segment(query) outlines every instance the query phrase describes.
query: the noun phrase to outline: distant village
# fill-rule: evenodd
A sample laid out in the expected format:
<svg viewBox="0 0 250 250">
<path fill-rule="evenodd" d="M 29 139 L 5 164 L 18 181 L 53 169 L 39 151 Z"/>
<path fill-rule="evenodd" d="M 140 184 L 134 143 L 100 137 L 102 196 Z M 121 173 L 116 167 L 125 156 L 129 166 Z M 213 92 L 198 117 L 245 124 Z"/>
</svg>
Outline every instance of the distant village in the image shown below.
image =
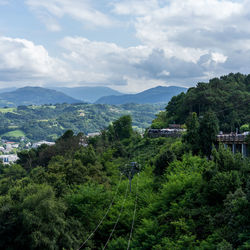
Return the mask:
<svg viewBox="0 0 250 250">
<path fill-rule="evenodd" d="M 44 144 L 50 146 L 54 145 L 56 143 L 43 140 L 41 141 L 35 142 L 31 142 L 26 139 L 27 138 L 23 138 L 19 141 L 21 142 L 17 142 L 9 141 L 4 139 L 0 139 L 0 161 L 2 161 L 4 165 L 5 164 L 10 164 L 16 162 L 18 159 L 17 153 L 23 150 L 29 150 L 33 148 L 37 148 Z M 95 133 L 90 133 L 86 136 L 89 137 L 93 137 L 101 134 L 98 132 Z M 81 142 L 82 147 L 83 146 L 87 146 L 86 142 Z"/>
<path fill-rule="evenodd" d="M 28 150 L 32 148 L 36 148 L 42 145 L 43 144 L 49 145 L 50 146 L 55 144 L 55 142 L 41 141 L 32 143 L 28 141 L 25 140 L 25 138 L 23 138 L 19 141 L 21 142 L 16 142 L 5 140 L 4 139 L 0 140 L 0 161 L 2 161 L 4 165 L 5 164 L 9 164 L 14 162 L 18 160 L 17 152 L 21 151 L 22 150 Z"/>
</svg>

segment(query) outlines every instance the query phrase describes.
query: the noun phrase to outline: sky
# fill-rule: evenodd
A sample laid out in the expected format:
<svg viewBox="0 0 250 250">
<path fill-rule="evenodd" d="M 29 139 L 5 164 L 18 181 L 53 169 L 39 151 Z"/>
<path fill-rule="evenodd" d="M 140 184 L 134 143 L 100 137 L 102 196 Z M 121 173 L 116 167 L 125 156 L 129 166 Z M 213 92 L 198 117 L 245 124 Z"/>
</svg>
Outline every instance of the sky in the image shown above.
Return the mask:
<svg viewBox="0 0 250 250">
<path fill-rule="evenodd" d="M 29 86 L 65 86 L 69 87 L 80 86 L 106 86 L 124 92 L 130 93 L 137 92 L 160 85 L 165 86 L 175 85 L 188 87 L 195 86 L 197 82 L 204 81 L 233 72 L 250 73 L 250 0 L 0 0 L 0 88 Z"/>
</svg>

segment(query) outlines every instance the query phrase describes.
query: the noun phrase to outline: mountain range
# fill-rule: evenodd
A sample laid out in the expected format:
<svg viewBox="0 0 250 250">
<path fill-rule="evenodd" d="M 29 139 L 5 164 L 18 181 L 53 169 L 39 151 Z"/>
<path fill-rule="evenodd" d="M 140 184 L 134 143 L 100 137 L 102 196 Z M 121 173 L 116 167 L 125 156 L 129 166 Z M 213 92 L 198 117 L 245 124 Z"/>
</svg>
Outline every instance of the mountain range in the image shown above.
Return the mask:
<svg viewBox="0 0 250 250">
<path fill-rule="evenodd" d="M 186 92 L 187 89 L 185 88 L 173 86 L 167 87 L 160 86 L 135 94 L 123 94 L 119 92 L 109 88 L 103 87 L 75 87 L 77 88 L 55 87 L 54 89 L 50 89 L 39 87 L 25 87 L 17 89 L 14 89 L 14 91 L 9 91 L 12 89 L 5 89 L 0 90 L 0 107 L 8 106 L 9 107 L 13 107 L 23 105 L 33 105 L 69 103 L 69 104 L 74 103 L 90 102 L 98 104 L 107 104 L 116 105 L 130 103 L 142 104 L 163 103 L 168 103 L 173 96 L 177 95 L 182 92 Z M 112 95 L 105 96 L 111 93 Z"/>
<path fill-rule="evenodd" d="M 10 92 L 8 92 L 0 93 L 0 106 L 10 106 L 31 105 L 53 104 L 60 103 L 78 103 L 82 101 L 80 101 L 71 97 L 60 92 L 55 90 L 38 87 L 23 87 Z"/>
<path fill-rule="evenodd" d="M 54 87 L 50 88 L 59 91 L 76 99 L 86 102 L 94 103 L 95 102 L 100 98 L 104 96 L 109 96 L 111 95 L 116 96 L 124 94 L 117 91 L 107 87 L 103 87 L 99 86 L 100 87 Z"/>
<path fill-rule="evenodd" d="M 118 96 L 108 96 L 102 97 L 95 102 L 95 103 L 102 104 L 111 104 L 115 105 L 129 103 L 138 103 L 142 104 L 149 103 L 168 103 L 171 99 L 174 96 L 187 91 L 187 88 L 172 86 L 167 87 L 161 86 L 157 86 L 157 87 L 149 89 L 139 93 L 135 94 L 126 94 Z"/>
</svg>

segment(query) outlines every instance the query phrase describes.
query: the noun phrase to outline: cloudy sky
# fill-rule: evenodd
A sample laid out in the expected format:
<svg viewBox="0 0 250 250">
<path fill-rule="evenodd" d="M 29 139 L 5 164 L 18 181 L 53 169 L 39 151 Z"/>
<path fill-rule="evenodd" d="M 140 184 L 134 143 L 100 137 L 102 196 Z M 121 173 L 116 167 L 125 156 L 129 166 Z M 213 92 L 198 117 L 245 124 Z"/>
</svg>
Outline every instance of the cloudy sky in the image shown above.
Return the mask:
<svg viewBox="0 0 250 250">
<path fill-rule="evenodd" d="M 211 78 L 233 72 L 250 73 L 250 0 L 81 0 L 0 0 L 0 88 L 15 86 L 17 87 L 29 85 L 38 86 L 106 86 L 125 92 L 136 92 L 159 85 L 195 86 L 198 81 L 206 81 Z"/>
</svg>

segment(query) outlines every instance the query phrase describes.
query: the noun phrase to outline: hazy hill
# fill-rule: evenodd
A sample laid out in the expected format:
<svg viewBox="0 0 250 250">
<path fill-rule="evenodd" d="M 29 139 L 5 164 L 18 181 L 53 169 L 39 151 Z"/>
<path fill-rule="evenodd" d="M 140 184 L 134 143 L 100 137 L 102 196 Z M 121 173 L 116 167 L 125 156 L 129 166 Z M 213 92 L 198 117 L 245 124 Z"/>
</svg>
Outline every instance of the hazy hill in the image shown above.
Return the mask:
<svg viewBox="0 0 250 250">
<path fill-rule="evenodd" d="M 0 106 L 6 105 L 8 106 L 29 105 L 55 104 L 56 103 L 73 103 L 82 102 L 78 100 L 66 95 L 65 94 L 58 91 L 39 87 L 24 87 L 11 92 L 0 93 Z"/>
<path fill-rule="evenodd" d="M 109 96 L 103 97 L 96 101 L 96 103 L 103 104 L 113 104 L 113 105 L 129 103 L 138 103 L 142 104 L 147 103 L 168 103 L 171 99 L 172 97 L 181 93 L 182 92 L 186 92 L 187 90 L 186 88 L 173 86 L 168 87 L 158 86 L 159 87 L 152 88 L 142 92 L 135 94 L 128 94 L 117 96 Z"/>
<path fill-rule="evenodd" d="M 93 103 L 103 96 L 109 96 L 111 95 L 116 96 L 124 94 L 107 87 L 71 87 L 73 88 L 67 87 L 54 87 L 51 89 L 54 89 L 64 93 L 74 98 L 87 102 Z"/>
</svg>

